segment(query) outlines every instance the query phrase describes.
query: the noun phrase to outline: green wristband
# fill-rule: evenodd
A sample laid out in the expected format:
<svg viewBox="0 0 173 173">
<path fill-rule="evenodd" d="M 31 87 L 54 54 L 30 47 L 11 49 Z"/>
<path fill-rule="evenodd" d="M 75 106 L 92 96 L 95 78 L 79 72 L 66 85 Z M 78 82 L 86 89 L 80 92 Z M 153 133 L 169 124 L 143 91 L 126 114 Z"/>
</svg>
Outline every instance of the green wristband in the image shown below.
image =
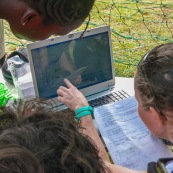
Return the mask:
<svg viewBox="0 0 173 173">
<path fill-rule="evenodd" d="M 74 117 L 77 122 L 80 118 L 81 118 L 87 115 L 91 115 L 93 119 L 94 117 L 94 111 L 93 107 L 89 106 L 85 106 L 85 107 L 78 108 L 75 112 L 76 116 Z"/>
</svg>

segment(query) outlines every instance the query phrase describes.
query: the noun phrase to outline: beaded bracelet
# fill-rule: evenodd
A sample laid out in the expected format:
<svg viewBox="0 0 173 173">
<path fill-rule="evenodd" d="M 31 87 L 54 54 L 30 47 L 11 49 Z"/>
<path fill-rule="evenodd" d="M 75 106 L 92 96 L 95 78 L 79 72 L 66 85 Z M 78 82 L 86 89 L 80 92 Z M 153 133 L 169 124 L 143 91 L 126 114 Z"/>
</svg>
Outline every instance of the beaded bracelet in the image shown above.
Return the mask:
<svg viewBox="0 0 173 173">
<path fill-rule="evenodd" d="M 85 107 L 78 108 L 75 112 L 76 116 L 74 117 L 77 122 L 80 118 L 81 118 L 85 116 L 89 115 L 93 116 L 91 117 L 94 118 L 94 111 L 93 107 L 89 106 L 85 106 Z"/>
</svg>

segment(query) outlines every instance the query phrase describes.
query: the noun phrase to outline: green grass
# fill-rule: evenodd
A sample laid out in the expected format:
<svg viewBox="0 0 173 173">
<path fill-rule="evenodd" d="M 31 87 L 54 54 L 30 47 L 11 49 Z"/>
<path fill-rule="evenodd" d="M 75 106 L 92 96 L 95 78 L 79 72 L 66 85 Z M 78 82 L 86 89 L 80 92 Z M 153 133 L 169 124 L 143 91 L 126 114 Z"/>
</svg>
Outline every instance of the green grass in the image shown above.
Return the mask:
<svg viewBox="0 0 173 173">
<path fill-rule="evenodd" d="M 173 41 L 173 4 L 171 0 L 135 0 L 96 0 L 96 3 L 91 13 L 91 19 L 89 24 L 89 28 L 92 28 L 105 25 L 110 25 L 112 32 L 111 39 L 112 37 L 112 47 L 113 51 L 114 63 L 116 71 L 116 76 L 121 76 L 132 77 L 136 69 L 136 65 L 144 54 L 151 49 L 157 45 Z M 11 33 L 9 27 L 7 23 L 5 23 L 5 32 L 6 48 L 7 54 L 14 50 L 21 45 L 25 46 L 28 42 L 24 40 L 19 40 L 14 37 Z M 76 30 L 79 31 L 85 29 L 85 23 Z"/>
</svg>

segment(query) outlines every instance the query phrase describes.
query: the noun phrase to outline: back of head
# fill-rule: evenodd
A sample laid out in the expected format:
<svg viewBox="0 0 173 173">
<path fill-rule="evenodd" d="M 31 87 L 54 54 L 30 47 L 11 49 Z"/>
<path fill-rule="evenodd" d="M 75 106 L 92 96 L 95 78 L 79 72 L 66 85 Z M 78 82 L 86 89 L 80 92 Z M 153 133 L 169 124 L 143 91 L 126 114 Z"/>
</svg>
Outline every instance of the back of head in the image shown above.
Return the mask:
<svg viewBox="0 0 173 173">
<path fill-rule="evenodd" d="M 36 157 L 28 150 L 27 149 L 17 145 L 2 145 L 1 143 L 0 148 L 0 172 L 3 173 L 44 173 L 43 169 L 40 163 Z"/>
<path fill-rule="evenodd" d="M 43 17 L 44 21 L 44 23 L 50 23 L 59 24 L 63 26 L 66 25 L 71 25 L 79 21 L 84 21 L 84 20 L 89 14 L 93 6 L 95 0 L 36 0 L 23 0 L 26 2 L 30 4 L 30 6 L 37 10 Z"/>
<path fill-rule="evenodd" d="M 34 113 L 28 117 L 24 118 L 16 115 L 15 116 L 19 118 L 13 118 L 13 120 L 9 127 L 4 127 L 0 135 L 0 145 L 16 145 L 24 148 L 32 153 L 34 157 L 38 159 L 44 169 L 45 173 L 98 173 L 102 173 L 106 172 L 102 161 L 98 155 L 98 151 L 96 147 L 92 143 L 89 137 L 85 136 L 79 132 L 80 126 L 69 116 L 62 113 L 46 112 L 42 110 L 42 111 Z M 5 111 L 1 114 L 5 117 Z M 15 113 L 13 109 L 13 117 Z M 0 117 L 0 124 L 1 122 L 1 115 Z M 29 105 L 28 108 L 32 108 Z M 7 114 L 10 114 L 8 110 Z M 4 124 L 4 118 L 3 119 Z"/>
<path fill-rule="evenodd" d="M 161 45 L 160 45 L 156 47 L 147 53 L 141 61 L 138 66 L 136 75 L 135 76 L 135 88 L 139 94 L 140 97 L 142 101 L 143 106 L 145 110 L 148 110 L 150 106 L 154 107 L 157 111 L 158 109 L 161 114 L 167 111 L 173 111 L 173 58 L 173 43 L 169 43 Z"/>
</svg>

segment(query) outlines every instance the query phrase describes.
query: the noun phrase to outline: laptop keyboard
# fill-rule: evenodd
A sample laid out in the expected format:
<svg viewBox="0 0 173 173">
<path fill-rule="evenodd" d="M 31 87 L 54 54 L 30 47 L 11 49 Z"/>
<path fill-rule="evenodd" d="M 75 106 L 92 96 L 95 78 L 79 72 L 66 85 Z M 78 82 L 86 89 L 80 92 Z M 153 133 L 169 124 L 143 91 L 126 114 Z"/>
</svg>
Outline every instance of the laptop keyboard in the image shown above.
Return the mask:
<svg viewBox="0 0 173 173">
<path fill-rule="evenodd" d="M 117 91 L 107 95 L 97 98 L 93 100 L 89 101 L 89 103 L 92 107 L 96 107 L 110 103 L 116 102 L 126 98 L 131 96 L 124 91 L 122 89 L 121 91 Z"/>
<path fill-rule="evenodd" d="M 100 106 L 103 105 L 116 102 L 124 99 L 129 97 L 131 96 L 124 91 L 122 89 L 121 91 L 117 91 L 101 97 L 88 101 L 91 106 L 95 108 Z M 68 108 L 66 108 L 62 110 L 61 111 L 67 114 L 73 114 L 74 117 L 75 113 Z M 56 108 L 57 110 L 57 107 Z"/>
</svg>

